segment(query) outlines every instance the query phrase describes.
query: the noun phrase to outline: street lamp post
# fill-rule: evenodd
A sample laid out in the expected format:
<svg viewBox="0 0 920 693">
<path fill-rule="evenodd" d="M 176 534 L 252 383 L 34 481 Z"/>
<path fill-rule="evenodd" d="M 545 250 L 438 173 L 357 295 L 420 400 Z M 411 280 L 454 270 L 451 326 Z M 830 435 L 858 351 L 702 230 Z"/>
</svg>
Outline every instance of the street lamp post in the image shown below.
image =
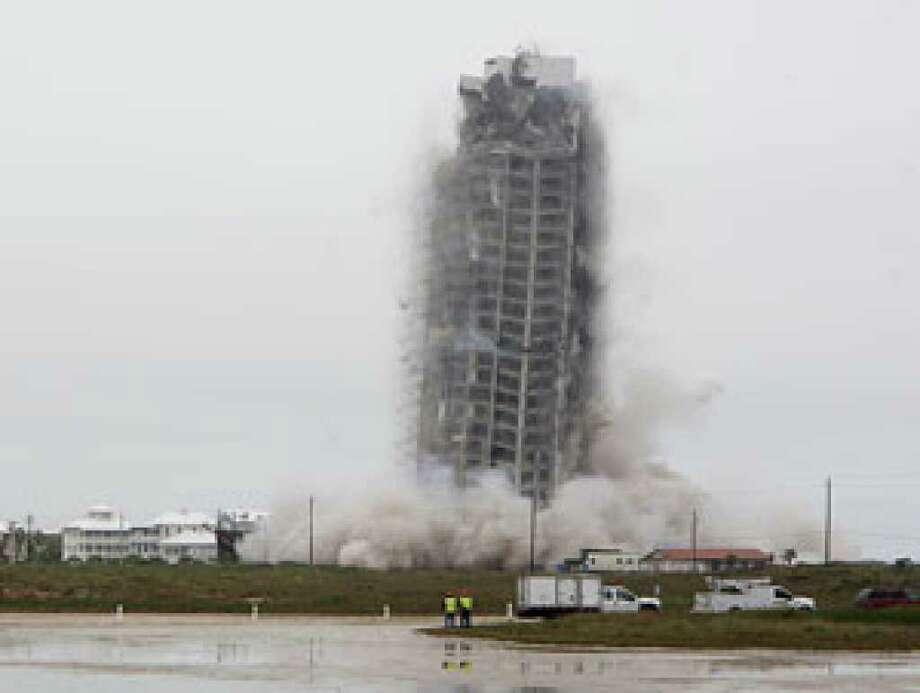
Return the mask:
<svg viewBox="0 0 920 693">
<path fill-rule="evenodd" d="M 530 531 L 530 572 L 533 573 L 535 569 L 535 543 L 537 512 L 537 496 L 536 489 L 534 488 L 531 495 Z"/>
</svg>

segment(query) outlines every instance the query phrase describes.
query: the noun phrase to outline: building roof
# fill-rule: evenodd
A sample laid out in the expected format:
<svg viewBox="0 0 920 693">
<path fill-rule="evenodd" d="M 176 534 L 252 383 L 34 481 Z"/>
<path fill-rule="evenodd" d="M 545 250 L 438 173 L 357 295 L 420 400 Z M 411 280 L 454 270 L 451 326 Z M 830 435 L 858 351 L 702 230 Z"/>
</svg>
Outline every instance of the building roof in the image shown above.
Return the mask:
<svg viewBox="0 0 920 693">
<path fill-rule="evenodd" d="M 130 523 L 125 522 L 120 517 L 116 517 L 108 520 L 89 518 L 81 518 L 67 523 L 63 525 L 63 529 L 76 529 L 86 531 L 130 531 Z"/>
<path fill-rule="evenodd" d="M 159 543 L 161 547 L 166 546 L 216 546 L 217 542 L 214 532 L 181 532 L 163 539 Z"/>
<path fill-rule="evenodd" d="M 191 525 L 195 526 L 206 525 L 213 526 L 215 523 L 214 517 L 205 513 L 197 512 L 179 511 L 181 512 L 167 512 L 155 518 L 146 524 L 146 526 L 179 525 Z"/>
<path fill-rule="evenodd" d="M 514 56 L 496 56 L 484 61 L 484 75 L 486 79 L 499 72 L 509 78 L 513 71 L 516 60 L 519 61 L 522 76 L 534 80 L 539 86 L 556 87 L 570 87 L 574 84 L 575 76 L 575 59 L 570 56 L 553 56 L 537 54 L 532 52 L 524 52 Z"/>
<path fill-rule="evenodd" d="M 599 554 L 610 554 L 614 555 L 619 554 L 639 554 L 644 552 L 625 546 L 612 546 L 614 547 L 596 548 L 584 548 L 580 550 L 582 554 L 592 553 Z"/>
<path fill-rule="evenodd" d="M 265 511 L 261 511 L 243 508 L 235 508 L 233 509 L 224 509 L 220 510 L 222 518 L 229 518 L 235 521 L 257 521 L 262 520 L 268 517 L 269 513 Z"/>
<path fill-rule="evenodd" d="M 762 560 L 766 561 L 771 559 L 771 555 L 759 549 L 745 548 L 699 548 L 695 550 L 688 548 L 673 548 L 669 549 L 655 549 L 649 558 L 657 560 L 689 561 L 694 559 L 694 553 L 697 560 L 726 560 L 731 556 L 739 560 Z"/>
<path fill-rule="evenodd" d="M 131 524 L 110 506 L 102 505 L 96 505 L 88 509 L 86 516 L 64 524 L 62 529 L 76 529 L 84 531 L 129 531 Z"/>
</svg>

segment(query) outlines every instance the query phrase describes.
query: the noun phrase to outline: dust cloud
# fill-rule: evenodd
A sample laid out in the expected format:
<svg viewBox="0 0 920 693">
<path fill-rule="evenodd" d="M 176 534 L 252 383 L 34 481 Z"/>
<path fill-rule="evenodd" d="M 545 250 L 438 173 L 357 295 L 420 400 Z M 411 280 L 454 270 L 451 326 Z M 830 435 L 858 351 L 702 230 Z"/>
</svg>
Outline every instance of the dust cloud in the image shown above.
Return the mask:
<svg viewBox="0 0 920 693">
<path fill-rule="evenodd" d="M 722 387 L 710 382 L 684 388 L 663 371 L 624 368 L 610 403 L 592 409 L 594 432 L 586 469 L 562 484 L 552 502 L 537 512 L 535 555 L 537 563 L 550 566 L 586 547 L 625 546 L 647 551 L 656 546 L 687 546 L 690 542 L 691 510 L 699 511 L 699 546 L 756 547 L 782 554 L 784 548 L 795 547 L 799 559 L 820 560 L 823 542 L 819 524 L 798 504 L 771 495 L 734 498 L 734 504 L 708 494 L 662 460 L 662 435 L 675 426 L 693 426 Z M 496 471 L 473 477 L 466 488 L 456 488 L 447 468 L 420 479 L 413 463 L 406 462 L 363 480 L 338 483 L 317 495 L 314 531 L 314 559 L 316 563 L 373 568 L 449 567 L 523 568 L 529 564 L 530 500 L 517 494 L 505 475 Z M 240 546 L 243 560 L 272 562 L 308 560 L 309 548 L 307 486 L 277 493 L 269 523 Z M 859 549 L 839 535 L 835 556 L 855 555 Z"/>
<path fill-rule="evenodd" d="M 626 345 L 642 342 L 630 333 L 637 328 L 630 295 L 643 289 L 629 286 L 633 271 L 617 266 L 615 283 L 610 282 L 611 268 L 620 262 L 608 228 L 613 203 L 606 176 L 608 165 L 602 126 L 587 140 L 597 146 L 586 157 L 590 182 L 583 204 L 591 221 L 578 262 L 583 302 L 576 308 L 580 335 L 577 396 L 569 413 L 578 432 L 566 478 L 561 480 L 550 503 L 537 510 L 536 561 L 547 566 L 578 553 L 579 548 L 624 545 L 641 550 L 663 545 L 688 545 L 692 512 L 694 508 L 710 517 L 728 517 L 707 494 L 662 460 L 662 436 L 673 427 L 691 426 L 722 389 L 714 382 L 688 384 Z M 318 495 L 313 557 L 317 563 L 378 568 L 409 567 L 468 567 L 517 568 L 529 564 L 531 502 L 517 493 L 506 474 L 499 470 L 468 474 L 464 488 L 457 488 L 448 464 L 415 464 L 422 429 L 419 409 L 427 405 L 420 394 L 423 365 L 426 303 L 446 299 L 436 291 L 456 255 L 469 259 L 465 227 L 451 222 L 456 216 L 461 189 L 449 158 L 439 157 L 431 161 L 419 188 L 426 191 L 415 203 L 418 217 L 406 255 L 408 287 L 399 307 L 406 315 L 400 341 L 404 385 L 394 405 L 402 438 L 398 463 L 386 463 L 378 475 L 330 489 Z M 264 561 L 306 561 L 309 554 L 306 490 L 279 492 L 268 524 L 241 545 L 243 559 Z M 475 134 L 498 117 L 481 109 L 477 100 L 471 115 L 479 129 L 462 122 L 459 137 Z M 477 340 L 469 349 L 499 349 L 481 332 L 467 326 L 465 338 Z M 535 126 L 522 129 L 524 133 L 543 132 Z M 526 117 L 513 121 L 517 129 Z"/>
<path fill-rule="evenodd" d="M 538 563 L 549 565 L 576 554 L 581 547 L 623 544 L 640 548 L 678 542 L 688 537 L 690 508 L 705 503 L 705 494 L 658 459 L 660 435 L 667 427 L 691 422 L 712 395 L 713 386 L 685 389 L 660 372 L 627 369 L 616 400 L 598 410 L 588 469 L 561 485 L 551 504 L 538 510 L 535 555 Z M 530 500 L 517 494 L 502 472 L 477 474 L 464 489 L 455 488 L 447 470 L 419 479 L 412 464 L 402 464 L 362 481 L 356 491 L 354 482 L 318 495 L 314 531 L 314 559 L 316 563 L 379 568 L 408 567 L 466 567 L 519 568 L 529 564 Z M 280 494 L 272 509 L 271 522 L 240 546 L 245 561 L 306 561 L 310 552 L 305 490 Z"/>
</svg>

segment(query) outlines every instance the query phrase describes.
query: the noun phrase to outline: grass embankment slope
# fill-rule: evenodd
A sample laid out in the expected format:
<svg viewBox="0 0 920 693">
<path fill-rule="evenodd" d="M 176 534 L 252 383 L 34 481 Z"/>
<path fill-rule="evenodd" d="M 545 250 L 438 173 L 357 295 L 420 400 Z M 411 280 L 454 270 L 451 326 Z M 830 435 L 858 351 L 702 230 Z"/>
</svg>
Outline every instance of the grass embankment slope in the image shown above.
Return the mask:
<svg viewBox="0 0 920 693">
<path fill-rule="evenodd" d="M 506 602 L 513 601 L 517 574 L 510 572 L 479 570 L 381 570 L 293 565 L 219 565 L 61 564 L 0 565 L 0 611 L 108 611 L 120 602 L 126 609 L 165 613 L 247 611 L 246 597 L 265 598 L 264 612 L 293 613 L 378 614 L 383 604 L 390 604 L 394 613 L 429 614 L 439 611 L 438 596 L 444 589 L 469 587 L 476 596 L 477 612 L 503 614 Z M 850 608 L 858 590 L 868 585 L 920 585 L 920 567 L 901 569 L 891 567 L 817 566 L 768 571 L 776 583 L 785 585 L 795 593 L 816 597 L 819 610 Z M 666 615 L 688 612 L 695 592 L 704 589 L 703 577 L 683 574 L 603 574 L 605 584 L 624 584 L 638 594 L 651 595 L 658 584 Z"/>
<path fill-rule="evenodd" d="M 264 598 L 263 613 L 272 614 L 378 615 L 383 604 L 390 604 L 393 614 L 436 614 L 439 594 L 445 589 L 469 587 L 476 596 L 477 613 L 503 614 L 506 602 L 513 601 L 516 574 L 496 571 L 402 570 L 385 571 L 309 566 L 105 565 L 34 564 L 0 567 L 0 612 L 111 612 L 119 602 L 130 612 L 183 613 L 247 612 L 246 598 Z M 625 585 L 639 594 L 651 594 L 658 583 L 665 613 L 609 616 L 581 615 L 538 623 L 516 623 L 482 626 L 462 632 L 464 637 L 484 637 L 525 643 L 588 646 L 727 648 L 753 647 L 807 649 L 920 650 L 920 609 L 863 611 L 852 609 L 853 599 L 860 588 L 873 585 L 920 585 L 920 568 L 831 566 L 768 570 L 776 583 L 789 587 L 795 593 L 817 597 L 819 613 L 744 613 L 721 615 L 689 615 L 694 592 L 705 587 L 701 576 L 605 574 L 604 582 Z M 457 631 L 430 631 L 457 636 Z"/>
<path fill-rule="evenodd" d="M 383 604 L 390 604 L 393 614 L 433 614 L 439 610 L 439 594 L 446 589 L 466 587 L 474 590 L 481 610 L 502 613 L 514 590 L 515 575 L 493 571 L 394 570 L 386 571 L 328 567 L 239 565 L 216 565 L 21 564 L 0 567 L 0 612 L 108 612 L 121 603 L 127 612 L 184 613 L 248 612 L 247 598 L 264 598 L 263 613 L 298 613 L 379 615 Z"/>
</svg>

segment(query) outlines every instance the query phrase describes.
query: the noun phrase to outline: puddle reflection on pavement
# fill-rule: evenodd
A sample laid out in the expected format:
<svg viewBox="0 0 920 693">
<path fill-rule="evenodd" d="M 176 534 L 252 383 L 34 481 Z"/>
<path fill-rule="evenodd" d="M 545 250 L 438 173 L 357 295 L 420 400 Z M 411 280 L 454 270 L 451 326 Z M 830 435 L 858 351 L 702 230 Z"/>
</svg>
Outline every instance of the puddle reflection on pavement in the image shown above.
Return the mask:
<svg viewBox="0 0 920 693">
<path fill-rule="evenodd" d="M 34 616 L 0 615 L 0 690 L 82 693 L 112 693 L 130 689 L 176 693 L 311 690 L 533 691 L 588 689 L 676 691 L 785 690 L 878 691 L 920 689 L 920 656 L 844 653 L 730 652 L 525 648 L 459 637 L 443 639 L 423 635 L 415 629 L 434 624 L 424 619 L 323 618 L 319 617 L 265 618 L 255 623 L 233 616 L 129 616 L 117 623 L 105 616 Z"/>
</svg>

